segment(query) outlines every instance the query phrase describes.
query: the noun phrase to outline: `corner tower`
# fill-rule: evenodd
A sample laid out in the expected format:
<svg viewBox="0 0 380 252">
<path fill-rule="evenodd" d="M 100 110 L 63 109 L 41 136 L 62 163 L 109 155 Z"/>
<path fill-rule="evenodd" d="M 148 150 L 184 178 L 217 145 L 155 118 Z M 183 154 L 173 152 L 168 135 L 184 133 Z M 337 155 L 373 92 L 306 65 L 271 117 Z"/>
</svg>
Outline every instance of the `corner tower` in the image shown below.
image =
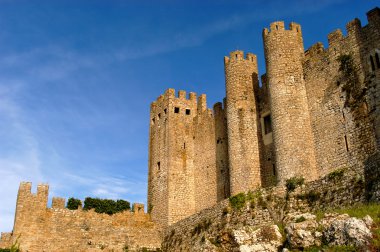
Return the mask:
<svg viewBox="0 0 380 252">
<path fill-rule="evenodd" d="M 257 59 L 255 55 L 248 53 L 245 59 L 242 51 L 230 52 L 230 58 L 226 57 L 224 59 L 226 84 L 226 109 L 228 132 L 228 148 L 230 175 L 230 185 L 231 195 L 251 189 L 261 187 L 260 162 L 259 145 L 258 141 L 257 110 L 255 95 L 254 91 L 258 85 L 258 74 Z"/>
<path fill-rule="evenodd" d="M 284 22 L 273 22 L 270 26 L 270 30 L 264 28 L 263 35 L 269 92 L 269 98 L 271 109 L 274 149 L 277 174 L 277 179 L 282 185 L 286 179 L 295 176 L 302 176 L 310 180 L 316 179 L 318 175 L 317 173 L 314 149 L 314 142 L 312 132 L 302 65 L 303 61 L 304 53 L 302 34 L 300 25 L 295 23 L 290 23 L 290 29 L 286 30 L 284 26 Z"/>
<path fill-rule="evenodd" d="M 187 99 L 185 91 L 179 91 L 177 98 L 174 89 L 167 89 L 165 94 L 160 96 L 157 100 L 151 104 L 150 121 L 149 155 L 148 196 L 148 212 L 151 212 L 152 220 L 163 226 L 169 225 L 194 213 L 195 212 L 194 181 L 194 144 L 193 139 L 194 133 L 193 124 L 193 120 L 197 113 L 197 102 L 195 93 L 190 93 Z"/>
</svg>

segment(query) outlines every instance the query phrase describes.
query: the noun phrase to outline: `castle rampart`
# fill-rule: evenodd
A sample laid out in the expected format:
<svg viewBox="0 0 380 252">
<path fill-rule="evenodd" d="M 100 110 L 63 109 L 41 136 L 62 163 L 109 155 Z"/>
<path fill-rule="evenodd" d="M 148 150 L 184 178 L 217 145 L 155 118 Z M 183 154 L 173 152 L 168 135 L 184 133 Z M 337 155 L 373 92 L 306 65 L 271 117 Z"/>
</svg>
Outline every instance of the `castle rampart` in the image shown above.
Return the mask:
<svg viewBox="0 0 380 252">
<path fill-rule="evenodd" d="M 2 233 L 0 244 L 0 248 L 8 248 L 18 240 L 22 251 L 38 252 L 43 251 L 88 251 L 92 250 L 121 251 L 125 248 L 133 249 L 146 247 L 147 248 L 156 248 L 160 247 L 160 231 L 155 223 L 151 222 L 149 214 L 144 213 L 144 205 L 135 203 L 133 207 L 133 212 L 126 211 L 112 215 L 102 214 L 97 213 L 93 210 L 85 211 L 81 209 L 75 210 L 69 210 L 64 207 L 65 198 L 53 198 L 52 208 L 47 208 L 48 185 L 39 185 L 36 194 L 31 193 L 31 183 L 20 183 L 17 205 L 17 212 L 15 218 L 15 226 L 12 233 Z"/>
<path fill-rule="evenodd" d="M 192 244 L 195 240 L 192 233 L 207 219 L 216 220 L 227 218 L 228 202 L 226 198 L 232 195 L 257 189 L 272 196 L 272 192 L 277 191 L 284 196 L 284 182 L 291 177 L 300 176 L 312 181 L 300 189 L 303 193 L 318 192 L 322 195 L 313 207 L 340 206 L 344 197 L 344 204 L 364 201 L 364 189 L 372 199 L 379 200 L 379 182 L 380 110 L 380 8 L 375 8 L 367 13 L 368 24 L 363 26 L 358 18 L 346 24 L 346 36 L 339 28 L 329 34 L 326 49 L 320 41 L 304 51 L 301 25 L 292 22 L 287 30 L 283 21 L 270 23 L 270 29 L 263 29 L 263 35 L 267 73 L 261 76 L 262 86 L 258 82 L 257 58 L 254 54 L 235 51 L 224 59 L 226 86 L 226 99 L 213 105 L 213 110 L 208 108 L 206 95 L 179 90 L 177 96 L 174 89 L 168 89 L 150 105 L 148 199 L 148 214 L 144 213 L 144 205 L 134 204 L 132 212 L 127 211 L 110 216 L 82 210 L 69 210 L 65 208 L 65 199 L 53 197 L 51 208 L 47 208 L 48 196 L 48 185 L 39 185 L 35 194 L 31 192 L 31 183 L 21 183 L 18 195 L 13 233 L 2 233 L 0 247 L 9 247 L 19 236 L 22 248 L 31 251 L 61 251 L 98 249 L 121 250 L 125 245 L 132 249 L 144 247 L 153 248 L 159 246 L 161 230 L 167 235 L 168 246 L 185 234 L 184 244 Z M 255 217 L 249 212 L 245 219 L 253 225 L 273 222 L 267 208 L 259 209 L 255 207 Z M 343 179 L 336 181 L 326 175 L 339 169 L 344 173 Z M 330 190 L 336 183 L 338 189 Z M 269 186 L 273 189 L 259 189 Z M 213 226 L 218 229 L 218 222 Z"/>
</svg>

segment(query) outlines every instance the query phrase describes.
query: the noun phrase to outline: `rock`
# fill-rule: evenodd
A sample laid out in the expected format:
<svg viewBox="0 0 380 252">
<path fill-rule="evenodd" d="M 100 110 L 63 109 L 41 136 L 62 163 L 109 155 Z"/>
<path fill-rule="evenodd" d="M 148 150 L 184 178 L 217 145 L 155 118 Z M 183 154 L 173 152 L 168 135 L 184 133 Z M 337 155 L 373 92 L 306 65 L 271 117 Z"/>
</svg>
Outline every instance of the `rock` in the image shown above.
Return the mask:
<svg viewBox="0 0 380 252">
<path fill-rule="evenodd" d="M 362 219 L 368 228 L 371 228 L 373 224 L 373 219 L 368 215 L 367 215 Z"/>
<path fill-rule="evenodd" d="M 372 239 L 372 235 L 370 230 L 367 226 L 365 222 L 356 218 L 352 218 L 345 216 L 338 216 L 327 220 L 323 220 L 320 222 L 324 223 L 323 239 L 327 242 L 328 245 L 352 245 L 360 248 L 368 245 L 370 240 Z"/>
<path fill-rule="evenodd" d="M 239 251 L 244 252 L 254 252 L 252 251 L 259 252 L 278 251 L 278 249 L 282 244 L 282 236 L 277 225 L 273 225 L 269 226 L 266 226 L 255 229 L 252 227 L 245 227 L 244 229 L 234 230 L 232 232 L 235 241 L 239 247 Z"/>
<path fill-rule="evenodd" d="M 294 216 L 290 218 L 296 222 L 291 222 L 286 225 L 285 229 L 287 241 L 291 248 L 297 249 L 297 248 L 301 249 L 320 244 L 320 239 L 321 235 L 315 233 L 317 232 L 318 224 L 315 219 L 316 219 L 315 215 L 309 214 L 302 214 Z"/>
</svg>

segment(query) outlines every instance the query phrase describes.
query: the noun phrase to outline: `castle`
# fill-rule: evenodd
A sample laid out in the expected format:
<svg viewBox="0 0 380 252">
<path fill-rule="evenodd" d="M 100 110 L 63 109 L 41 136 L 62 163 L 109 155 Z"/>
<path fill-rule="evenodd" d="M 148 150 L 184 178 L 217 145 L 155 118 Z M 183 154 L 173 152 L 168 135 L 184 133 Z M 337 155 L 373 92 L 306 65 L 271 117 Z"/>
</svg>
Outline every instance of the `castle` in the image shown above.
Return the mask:
<svg viewBox="0 0 380 252">
<path fill-rule="evenodd" d="M 347 168 L 361 173 L 368 157 L 379 152 L 380 140 L 380 8 L 375 8 L 367 13 L 368 25 L 362 26 L 360 20 L 355 19 L 347 24 L 347 36 L 338 29 L 328 35 L 328 49 L 319 42 L 304 52 L 301 25 L 292 22 L 287 30 L 283 22 L 273 22 L 263 33 L 267 73 L 261 76 L 261 87 L 259 83 L 257 59 L 254 54 L 235 51 L 224 59 L 226 86 L 226 97 L 223 102 L 215 104 L 212 110 L 207 108 L 206 96 L 179 91 L 177 96 L 173 89 L 169 89 L 151 104 L 150 117 L 148 194 L 148 213 L 144 213 L 142 205 L 136 204 L 133 212 L 124 212 L 110 216 L 89 211 L 65 209 L 63 198 L 53 198 L 52 208 L 47 208 L 48 185 L 39 185 L 36 194 L 31 193 L 31 183 L 21 183 L 18 195 L 13 233 L 1 233 L 0 248 L 8 247 L 19 238 L 21 248 L 30 251 L 110 251 L 128 248 L 152 248 L 159 247 L 162 231 L 171 225 L 238 193 L 264 187 L 282 186 L 288 178 L 303 177 L 308 181 L 316 180 L 339 168 Z"/>
<path fill-rule="evenodd" d="M 185 91 L 179 91 L 176 97 L 174 89 L 169 89 L 151 104 L 150 121 L 148 203 L 154 221 L 164 226 L 170 225 L 239 192 L 282 184 L 289 178 L 297 176 L 311 181 L 321 177 L 334 170 L 345 167 L 360 169 L 367 157 L 378 150 L 380 142 L 380 8 L 375 8 L 367 13 L 368 23 L 364 28 L 358 18 L 346 24 L 347 36 L 343 36 L 341 29 L 328 34 L 328 49 L 319 42 L 304 52 L 301 25 L 292 22 L 287 30 L 283 22 L 272 22 L 269 29 L 263 29 L 266 67 L 267 73 L 261 76 L 263 86 L 259 86 L 257 59 L 254 54 L 237 51 L 231 52 L 229 57 L 224 57 L 226 97 L 222 103 L 216 103 L 212 110 L 207 108 L 205 94 L 198 96 L 192 92 L 187 96 Z"/>
</svg>

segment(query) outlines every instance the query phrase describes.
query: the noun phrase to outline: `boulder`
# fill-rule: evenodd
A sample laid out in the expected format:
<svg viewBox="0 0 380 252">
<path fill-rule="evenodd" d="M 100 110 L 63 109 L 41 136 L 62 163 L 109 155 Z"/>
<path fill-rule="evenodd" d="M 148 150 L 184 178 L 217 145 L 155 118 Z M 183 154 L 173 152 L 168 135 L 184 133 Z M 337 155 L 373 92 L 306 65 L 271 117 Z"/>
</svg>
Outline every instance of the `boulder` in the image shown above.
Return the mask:
<svg viewBox="0 0 380 252">
<path fill-rule="evenodd" d="M 255 229 L 252 227 L 245 227 L 244 229 L 234 230 L 232 231 L 235 242 L 238 244 L 239 250 L 237 251 L 246 252 L 267 252 L 271 251 L 276 252 L 282 244 L 282 236 L 277 225 L 272 225 L 270 226 L 266 226 Z"/>
</svg>

